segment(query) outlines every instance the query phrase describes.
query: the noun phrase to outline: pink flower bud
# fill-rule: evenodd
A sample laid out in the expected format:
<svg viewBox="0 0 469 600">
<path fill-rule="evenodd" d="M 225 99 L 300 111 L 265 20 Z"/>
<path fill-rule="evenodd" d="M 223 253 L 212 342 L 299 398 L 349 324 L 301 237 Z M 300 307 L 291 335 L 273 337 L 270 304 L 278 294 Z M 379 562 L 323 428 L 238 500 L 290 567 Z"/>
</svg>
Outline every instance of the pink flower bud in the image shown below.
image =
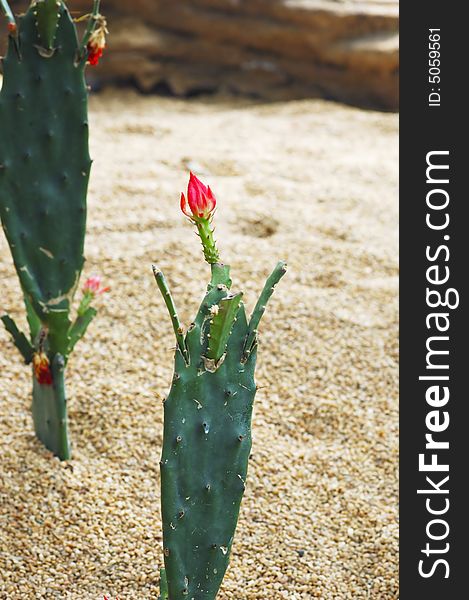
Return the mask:
<svg viewBox="0 0 469 600">
<path fill-rule="evenodd" d="M 88 294 L 93 297 L 110 291 L 110 286 L 105 287 L 101 287 L 102 278 L 98 275 L 90 277 L 86 280 L 82 290 L 84 294 Z"/>
<path fill-rule="evenodd" d="M 209 187 L 205 185 L 191 172 L 188 186 L 187 199 L 182 192 L 181 197 L 181 209 L 184 214 L 195 221 L 202 219 L 208 220 L 212 215 L 216 206 L 216 199 Z"/>
</svg>

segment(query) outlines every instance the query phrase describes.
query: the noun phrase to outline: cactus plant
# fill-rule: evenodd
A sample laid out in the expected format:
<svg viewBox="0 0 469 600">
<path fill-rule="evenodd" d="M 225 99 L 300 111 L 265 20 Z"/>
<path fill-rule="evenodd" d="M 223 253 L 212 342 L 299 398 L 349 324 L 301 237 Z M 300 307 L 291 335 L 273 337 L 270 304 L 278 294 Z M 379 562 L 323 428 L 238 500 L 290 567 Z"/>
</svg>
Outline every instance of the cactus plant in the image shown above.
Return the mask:
<svg viewBox="0 0 469 600">
<path fill-rule="evenodd" d="M 64 376 L 68 358 L 76 343 L 84 334 L 96 311 L 88 304 L 72 323 L 70 313 L 84 262 L 83 252 L 86 218 L 86 196 L 91 163 L 88 150 L 87 90 L 84 75 L 89 53 L 96 54 L 96 40 L 105 30 L 105 20 L 99 13 L 99 0 L 95 0 L 92 13 L 86 16 L 87 24 L 83 38 L 79 42 L 75 24 L 63 0 L 34 0 L 25 14 L 17 22 L 6 0 L 0 0 L 8 28 L 8 51 L 3 63 L 3 84 L 0 94 L 0 216 L 22 289 L 30 333 L 29 337 L 20 331 L 11 317 L 5 314 L 1 319 L 26 363 L 33 365 L 33 393 L 32 411 L 36 435 L 60 460 L 70 457 Z M 86 289 L 85 297 L 89 298 L 91 291 Z"/>
<path fill-rule="evenodd" d="M 160 461 L 164 567 L 161 571 L 160 600 L 215 600 L 227 567 L 245 485 L 251 445 L 251 418 L 256 387 L 254 379 L 258 341 L 258 325 L 275 286 L 286 271 L 286 264 L 280 261 L 270 275 L 248 322 L 241 292 L 231 292 L 230 267 L 220 262 L 211 223 L 216 201 L 212 191 L 191 174 L 187 197 L 181 195 L 181 208 L 196 226 L 202 242 L 205 259 L 211 266 L 211 280 L 194 322 L 184 334 L 173 300 L 163 273 L 154 266 L 154 275 L 171 317 L 176 339 L 175 365 L 172 386 L 164 405 L 164 427 L 162 456 Z"/>
</svg>

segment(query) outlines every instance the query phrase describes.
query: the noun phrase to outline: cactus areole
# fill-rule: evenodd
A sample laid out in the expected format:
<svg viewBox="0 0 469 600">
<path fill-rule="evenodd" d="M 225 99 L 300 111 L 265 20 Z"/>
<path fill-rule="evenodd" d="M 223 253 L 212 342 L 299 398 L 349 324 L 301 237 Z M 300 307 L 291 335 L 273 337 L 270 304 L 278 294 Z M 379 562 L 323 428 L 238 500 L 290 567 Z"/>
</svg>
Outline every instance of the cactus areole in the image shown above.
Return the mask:
<svg viewBox="0 0 469 600">
<path fill-rule="evenodd" d="M 20 331 L 10 316 L 3 314 L 2 319 L 26 363 L 33 365 L 33 400 L 32 409 L 36 435 L 60 459 L 70 458 L 70 447 L 67 428 L 67 407 L 64 378 L 68 357 L 77 341 L 83 336 L 96 311 L 90 306 L 72 321 L 70 317 L 72 304 L 84 262 L 83 252 L 86 220 L 86 196 L 91 163 L 88 150 L 87 90 L 83 71 L 88 61 L 88 44 L 97 28 L 105 31 L 105 22 L 99 11 L 99 1 L 95 0 L 92 13 L 86 16 L 87 24 L 83 39 L 79 42 L 75 24 L 63 0 L 35 0 L 17 22 L 6 0 L 0 0 L 0 5 L 7 21 L 8 49 L 3 62 L 3 84 L 0 94 L 0 216 L 20 282 L 30 331 L 28 337 Z"/>
<path fill-rule="evenodd" d="M 155 278 L 171 317 L 177 341 L 174 374 L 170 392 L 164 403 L 164 430 L 161 463 L 161 484 L 164 567 L 161 571 L 160 600 L 215 600 L 227 568 L 246 480 L 251 444 L 251 419 L 256 386 L 254 379 L 258 340 L 257 329 L 267 303 L 277 283 L 286 271 L 286 263 L 279 262 L 270 276 L 249 320 L 246 315 L 241 293 L 231 292 L 230 267 L 211 260 L 218 255 L 210 224 L 216 201 L 211 191 L 191 174 L 187 200 L 181 197 L 181 208 L 197 227 L 210 235 L 200 235 L 206 260 L 211 266 L 211 280 L 195 320 L 184 334 L 169 288 L 162 272 L 154 268 Z"/>
</svg>

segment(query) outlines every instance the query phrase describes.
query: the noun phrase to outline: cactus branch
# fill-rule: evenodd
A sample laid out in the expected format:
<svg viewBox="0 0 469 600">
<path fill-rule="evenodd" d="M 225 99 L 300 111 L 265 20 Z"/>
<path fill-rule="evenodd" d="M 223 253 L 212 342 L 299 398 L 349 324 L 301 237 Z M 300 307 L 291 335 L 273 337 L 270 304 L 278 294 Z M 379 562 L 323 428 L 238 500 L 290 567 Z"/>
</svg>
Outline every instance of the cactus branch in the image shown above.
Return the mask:
<svg viewBox="0 0 469 600">
<path fill-rule="evenodd" d="M 31 6 L 34 12 L 38 34 L 42 43 L 40 49 L 38 46 L 38 51 L 41 56 L 45 58 L 50 58 L 55 54 L 56 48 L 55 43 L 60 15 L 61 11 L 64 7 L 63 0 L 42 0 L 40 1 L 34 0 Z"/>
<path fill-rule="evenodd" d="M 71 327 L 69 331 L 69 336 L 70 340 L 68 349 L 69 353 L 71 353 L 75 345 L 84 335 L 89 325 L 94 317 L 96 316 L 97 312 L 95 308 L 90 307 L 81 315 L 79 315 Z"/>
<path fill-rule="evenodd" d="M 207 352 L 207 358 L 211 359 L 218 362 L 225 352 L 230 335 L 239 310 L 243 292 L 222 299 L 216 307 L 216 312 L 213 313 L 210 324 L 210 331 L 209 346 Z"/>
<path fill-rule="evenodd" d="M 267 304 L 274 291 L 276 285 L 284 275 L 286 272 L 286 264 L 284 261 L 280 261 L 275 268 L 267 280 L 250 318 L 249 326 L 243 353 L 244 360 L 246 360 L 251 352 L 257 340 L 257 330 L 261 319 L 264 313 Z"/>
<path fill-rule="evenodd" d="M 230 277 L 230 266 L 219 262 L 218 262 L 211 264 L 211 280 L 209 285 L 211 288 L 215 287 L 219 285 L 224 285 L 227 289 L 231 289 L 232 281 Z"/>
<path fill-rule="evenodd" d="M 161 293 L 171 318 L 172 323 L 176 338 L 177 344 L 187 364 L 189 361 L 189 357 L 185 342 L 182 326 L 178 316 L 174 301 L 163 273 L 153 265 L 153 271 L 156 282 Z"/>
<path fill-rule="evenodd" d="M 100 0 L 94 0 L 93 4 L 93 8 L 91 13 L 88 17 L 88 23 L 79 47 L 78 55 L 80 61 L 84 57 L 85 51 L 88 43 L 97 23 L 97 19 L 99 15 L 100 4 Z"/>
<path fill-rule="evenodd" d="M 7 0 L 0 0 L 0 5 L 10 27 L 14 30 L 16 30 L 16 21 Z"/>
<path fill-rule="evenodd" d="M 8 315 L 3 315 L 1 318 L 7 331 L 9 332 L 13 339 L 15 345 L 23 357 L 26 364 L 29 364 L 32 360 L 34 352 L 34 349 L 29 341 L 25 335 L 18 328 L 14 320 Z"/>
<path fill-rule="evenodd" d="M 215 263 L 211 265 L 211 277 L 210 286 L 215 287 L 218 285 L 225 285 L 227 289 L 231 289 L 232 281 L 230 277 L 230 266 L 222 263 Z"/>
</svg>

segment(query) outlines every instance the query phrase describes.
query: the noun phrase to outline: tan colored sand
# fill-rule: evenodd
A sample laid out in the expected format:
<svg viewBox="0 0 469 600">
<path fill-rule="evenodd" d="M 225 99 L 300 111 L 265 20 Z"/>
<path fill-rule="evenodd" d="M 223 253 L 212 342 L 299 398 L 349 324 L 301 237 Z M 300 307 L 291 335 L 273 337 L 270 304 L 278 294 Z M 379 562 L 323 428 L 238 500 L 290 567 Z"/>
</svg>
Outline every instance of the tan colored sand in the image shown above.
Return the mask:
<svg viewBox="0 0 469 600">
<path fill-rule="evenodd" d="M 29 410 L 30 376 L 2 329 L 0 335 L 0 599 L 99 600 L 105 593 L 121 600 L 157 599 L 158 569 L 162 564 L 158 466 L 161 444 L 162 399 L 171 381 L 173 336 L 170 323 L 149 268 L 153 261 L 167 273 L 184 323 L 189 324 L 199 304 L 208 276 L 196 237 L 179 212 L 178 199 L 190 167 L 205 177 L 218 197 L 217 230 L 222 259 L 232 264 L 235 287 L 245 289 L 248 306 L 252 307 L 264 279 L 279 257 L 288 259 L 289 272 L 277 290 L 263 324 L 257 378 L 260 386 L 254 418 L 254 444 L 247 489 L 233 555 L 219 600 L 348 599 L 392 600 L 397 598 L 397 283 L 396 116 L 362 111 L 316 100 L 266 105 L 215 99 L 186 102 L 110 92 L 91 99 L 93 169 L 90 192 L 86 274 L 102 273 L 112 289 L 89 332 L 72 357 L 68 375 L 74 459 L 65 465 L 53 458 L 34 440 Z M 0 271 L 3 306 L 24 323 L 18 284 L 3 235 L 0 241 Z"/>
</svg>

